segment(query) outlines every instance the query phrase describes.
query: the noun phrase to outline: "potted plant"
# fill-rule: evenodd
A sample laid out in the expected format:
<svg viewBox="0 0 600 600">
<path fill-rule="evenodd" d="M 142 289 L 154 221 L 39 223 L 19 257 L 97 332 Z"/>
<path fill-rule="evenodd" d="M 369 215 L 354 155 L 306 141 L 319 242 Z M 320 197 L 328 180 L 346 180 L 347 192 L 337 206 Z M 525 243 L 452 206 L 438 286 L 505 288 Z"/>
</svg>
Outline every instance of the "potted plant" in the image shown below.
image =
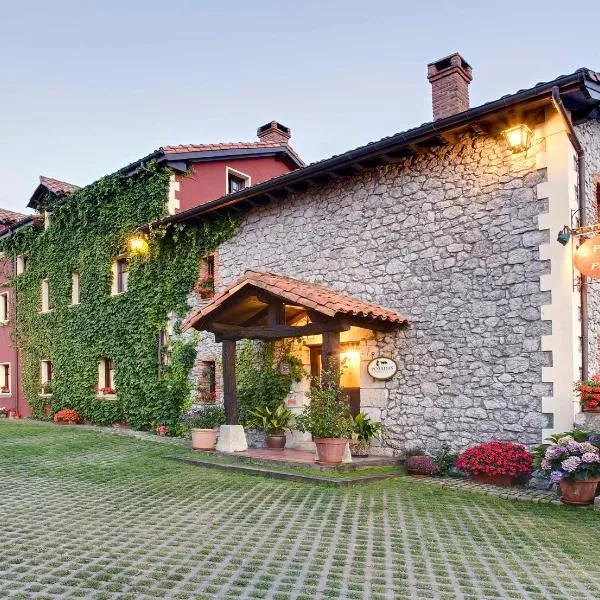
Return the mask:
<svg viewBox="0 0 600 600">
<path fill-rule="evenodd" d="M 73 425 L 81 422 L 81 418 L 78 412 L 74 410 L 70 409 L 62 409 L 55 414 L 53 418 L 54 422 L 64 424 Z"/>
<path fill-rule="evenodd" d="M 38 385 L 39 394 L 42 395 L 48 395 L 52 394 L 52 384 L 49 380 L 44 382 L 39 382 Z"/>
<path fill-rule="evenodd" d="M 0 406 L 0 418 L 7 418 L 8 416 L 9 410 L 8 408 L 4 406 Z"/>
<path fill-rule="evenodd" d="M 156 430 L 157 435 L 162 437 L 166 436 L 167 430 L 167 426 L 163 424 L 157 427 Z"/>
<path fill-rule="evenodd" d="M 533 465 L 533 458 L 525 446 L 507 441 L 500 441 L 496 440 L 474 446 L 460 454 L 456 463 L 457 468 L 471 475 L 476 482 L 481 483 L 505 486 L 512 486 L 523 482 L 531 476 Z"/>
<path fill-rule="evenodd" d="M 368 457 L 373 439 L 381 433 L 382 427 L 381 423 L 372 421 L 367 414 L 360 412 L 354 418 L 353 429 L 351 435 L 351 440 L 349 443 L 351 455 L 354 457 Z"/>
<path fill-rule="evenodd" d="M 404 467 L 409 474 L 420 477 L 433 476 L 439 474 L 439 468 L 431 457 L 426 455 L 421 450 L 416 450 L 408 452 L 404 460 Z"/>
<path fill-rule="evenodd" d="M 580 399 L 581 411 L 589 413 L 600 413 L 600 375 L 596 374 L 589 380 L 584 380 L 577 382 L 575 387 Z"/>
<path fill-rule="evenodd" d="M 191 431 L 192 445 L 192 450 L 214 450 L 217 438 L 217 428 L 221 425 L 225 423 L 225 414 L 223 408 L 218 406 L 201 407 L 194 408 L 183 414 L 181 420 L 184 426 Z"/>
<path fill-rule="evenodd" d="M 214 275 L 206 274 L 201 276 L 194 286 L 194 290 L 199 294 L 202 299 L 206 299 L 211 298 L 214 294 Z"/>
<path fill-rule="evenodd" d="M 559 434 L 551 437 L 552 444 L 541 446 L 536 461 L 536 466 L 549 477 L 552 482 L 559 485 L 561 493 L 561 501 L 566 504 L 575 505 L 585 505 L 593 503 L 600 478 L 600 435 L 596 433 L 576 431 L 567 434 Z"/>
<path fill-rule="evenodd" d="M 296 417 L 296 425 L 299 431 L 312 433 L 316 445 L 319 463 L 336 465 L 342 462 L 345 449 L 353 429 L 353 420 L 351 416 L 348 400 L 343 394 L 339 384 L 339 373 L 323 371 L 320 378 L 313 378 L 311 387 L 308 393 L 309 404 L 305 406 L 302 413 Z"/>
<path fill-rule="evenodd" d="M 293 415 L 286 407 L 284 403 L 279 404 L 274 410 L 266 406 L 260 407 L 250 411 L 251 418 L 247 422 L 246 426 L 251 428 L 263 430 L 266 435 L 266 444 L 268 448 L 277 449 L 284 449 L 286 441 L 285 429 L 289 428 L 289 424 Z"/>
</svg>

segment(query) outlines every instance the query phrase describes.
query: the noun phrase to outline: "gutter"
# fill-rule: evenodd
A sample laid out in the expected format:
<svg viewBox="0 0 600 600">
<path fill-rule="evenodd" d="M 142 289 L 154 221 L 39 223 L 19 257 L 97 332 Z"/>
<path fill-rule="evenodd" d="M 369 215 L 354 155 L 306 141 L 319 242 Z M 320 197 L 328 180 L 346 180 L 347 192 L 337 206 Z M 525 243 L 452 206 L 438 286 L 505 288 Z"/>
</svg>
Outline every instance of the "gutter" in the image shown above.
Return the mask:
<svg viewBox="0 0 600 600">
<path fill-rule="evenodd" d="M 585 176 L 585 155 L 584 150 L 577 136 L 569 114 L 563 104 L 558 86 L 552 87 L 552 101 L 557 111 L 561 114 L 569 132 L 568 136 L 577 154 L 578 160 L 578 172 L 577 176 L 578 182 L 578 199 L 579 225 L 583 227 L 586 223 L 585 199 L 586 201 Z M 586 277 L 581 274 L 580 285 L 581 327 L 581 355 L 582 353 L 581 376 L 582 380 L 588 380 L 589 339 L 588 324 L 589 319 L 586 281 Z"/>
</svg>

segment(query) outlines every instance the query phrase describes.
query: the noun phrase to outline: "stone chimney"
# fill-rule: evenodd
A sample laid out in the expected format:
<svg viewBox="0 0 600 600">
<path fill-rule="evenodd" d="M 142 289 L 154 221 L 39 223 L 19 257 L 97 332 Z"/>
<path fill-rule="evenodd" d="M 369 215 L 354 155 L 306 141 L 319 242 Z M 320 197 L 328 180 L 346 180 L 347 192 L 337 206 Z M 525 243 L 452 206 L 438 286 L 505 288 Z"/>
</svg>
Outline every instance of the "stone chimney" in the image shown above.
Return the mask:
<svg viewBox="0 0 600 600">
<path fill-rule="evenodd" d="M 283 144 L 287 144 L 291 136 L 291 130 L 285 126 L 276 121 L 273 121 L 258 128 L 257 135 L 261 142 L 275 142 Z"/>
<path fill-rule="evenodd" d="M 472 71 L 471 67 L 458 52 L 443 58 L 428 65 L 428 79 L 432 86 L 432 103 L 434 120 L 442 119 L 467 110 L 469 106 L 469 100 L 468 87 L 472 79 Z"/>
</svg>

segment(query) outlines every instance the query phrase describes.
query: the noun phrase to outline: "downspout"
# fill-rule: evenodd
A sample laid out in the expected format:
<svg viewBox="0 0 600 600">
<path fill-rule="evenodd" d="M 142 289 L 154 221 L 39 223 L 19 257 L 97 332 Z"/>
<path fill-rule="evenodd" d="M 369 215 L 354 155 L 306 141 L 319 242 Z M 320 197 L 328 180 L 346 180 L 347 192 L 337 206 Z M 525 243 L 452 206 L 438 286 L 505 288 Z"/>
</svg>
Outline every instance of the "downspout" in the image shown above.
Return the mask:
<svg viewBox="0 0 600 600">
<path fill-rule="evenodd" d="M 585 157 L 584 150 L 579 141 L 572 123 L 570 116 L 565 107 L 560 96 L 559 88 L 556 86 L 552 88 L 552 98 L 554 106 L 563 118 L 567 127 L 569 138 L 577 154 L 578 172 L 577 181 L 578 191 L 578 201 L 579 225 L 584 226 L 586 222 L 585 203 L 586 198 L 585 179 Z M 588 304 L 585 275 L 581 275 L 580 282 L 581 326 L 581 353 L 582 357 L 581 372 L 581 378 L 584 380 L 588 379 L 588 360 L 589 350 L 588 346 L 589 342 L 588 327 Z"/>
</svg>

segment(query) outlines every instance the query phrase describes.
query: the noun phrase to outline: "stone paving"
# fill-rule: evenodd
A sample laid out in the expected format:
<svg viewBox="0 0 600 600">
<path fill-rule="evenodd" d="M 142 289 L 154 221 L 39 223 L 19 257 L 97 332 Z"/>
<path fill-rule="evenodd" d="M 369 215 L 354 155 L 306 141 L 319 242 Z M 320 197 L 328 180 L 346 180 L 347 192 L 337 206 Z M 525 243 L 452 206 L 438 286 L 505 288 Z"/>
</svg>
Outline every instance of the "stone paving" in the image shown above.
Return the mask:
<svg viewBox="0 0 600 600">
<path fill-rule="evenodd" d="M 591 599 L 600 597 L 600 565 L 595 552 L 600 515 L 593 511 L 521 502 L 443 488 L 409 478 L 343 490 L 212 471 L 164 460 L 165 455 L 186 451 L 173 445 L 148 443 L 73 427 L 35 426 L 0 422 L 0 598 L 18 599 L 90 598 L 97 599 L 240 599 L 305 600 L 339 598 L 370 600 L 395 599 Z"/>
</svg>

